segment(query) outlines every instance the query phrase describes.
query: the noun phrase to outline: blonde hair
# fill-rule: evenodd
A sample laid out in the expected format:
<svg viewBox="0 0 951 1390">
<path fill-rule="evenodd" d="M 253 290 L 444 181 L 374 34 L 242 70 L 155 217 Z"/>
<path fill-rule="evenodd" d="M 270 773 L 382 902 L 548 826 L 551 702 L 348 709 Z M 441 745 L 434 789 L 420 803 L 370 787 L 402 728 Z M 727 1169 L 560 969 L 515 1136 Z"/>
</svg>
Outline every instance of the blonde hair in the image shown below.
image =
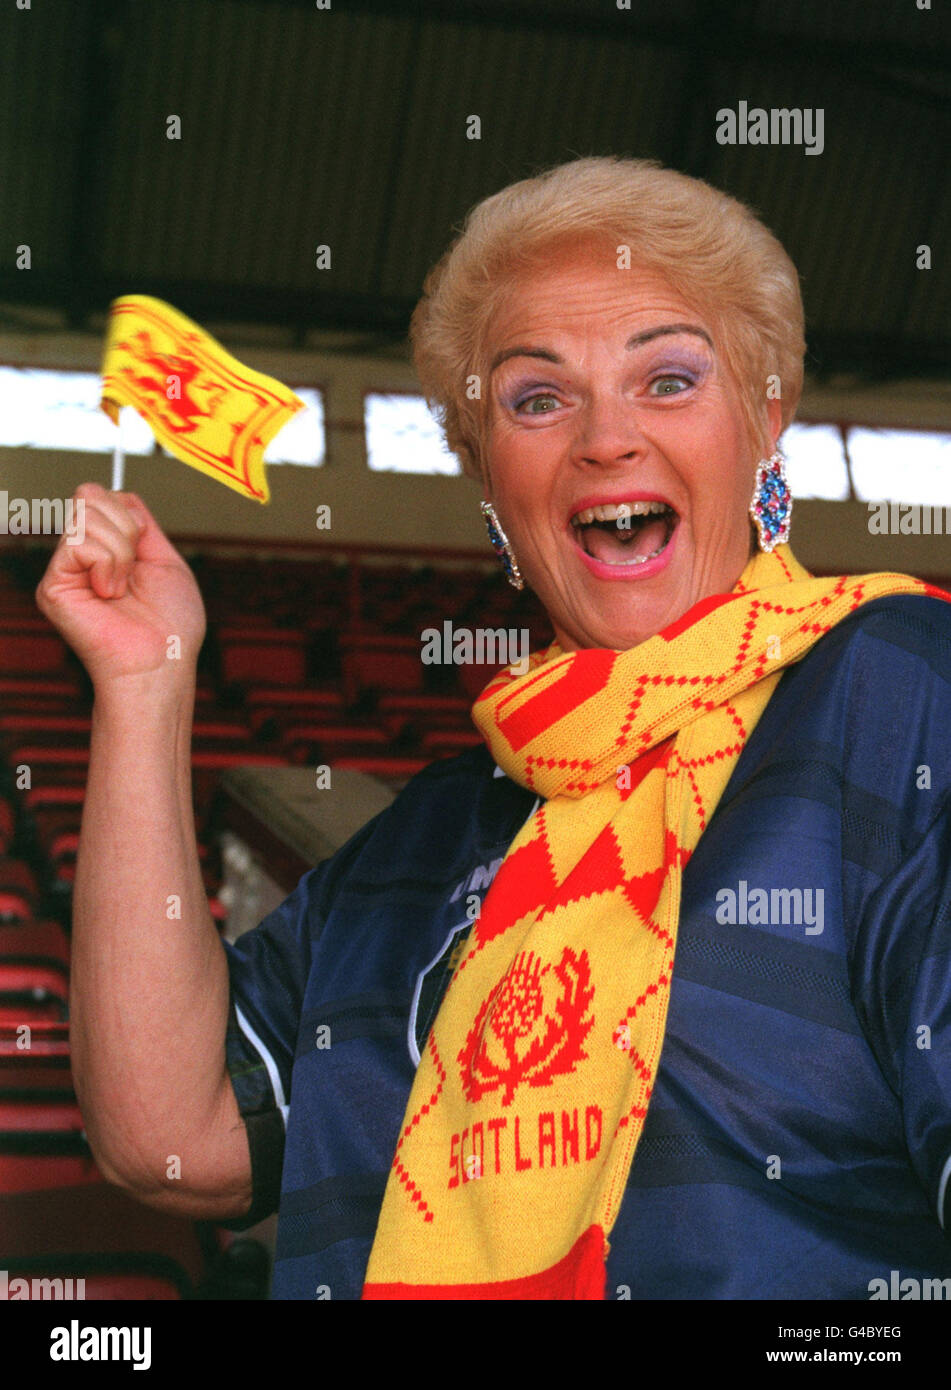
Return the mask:
<svg viewBox="0 0 951 1390">
<path fill-rule="evenodd" d="M 643 159 L 601 156 L 575 159 L 508 186 L 472 207 L 455 241 L 428 274 L 409 329 L 416 368 L 426 399 L 442 426 L 448 445 L 471 477 L 483 476 L 489 403 L 481 397 L 481 383 L 488 381 L 491 319 L 515 277 L 540 265 L 558 243 L 610 239 L 613 247 L 629 247 L 630 263 L 659 273 L 710 322 L 717 347 L 739 389 L 748 435 L 754 450 L 771 452 L 765 407 L 768 377 L 780 382 L 783 430 L 792 420 L 801 395 L 805 346 L 803 308 L 796 269 L 780 243 L 747 206 L 704 182 Z"/>
</svg>

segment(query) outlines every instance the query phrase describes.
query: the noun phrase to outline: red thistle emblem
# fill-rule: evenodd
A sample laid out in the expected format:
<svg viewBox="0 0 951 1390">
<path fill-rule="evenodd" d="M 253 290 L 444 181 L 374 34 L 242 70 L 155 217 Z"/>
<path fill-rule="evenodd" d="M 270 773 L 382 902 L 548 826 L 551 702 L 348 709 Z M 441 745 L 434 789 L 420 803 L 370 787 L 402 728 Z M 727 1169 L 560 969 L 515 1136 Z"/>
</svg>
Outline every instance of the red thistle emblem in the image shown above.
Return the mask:
<svg viewBox="0 0 951 1390">
<path fill-rule="evenodd" d="M 595 1021 L 588 1011 L 595 991 L 590 982 L 590 966 L 586 950 L 577 955 L 566 947 L 558 965 L 544 964 L 531 952 L 520 953 L 504 978 L 482 1004 L 458 1058 L 463 1089 L 468 1100 L 475 1102 L 487 1093 L 502 1088 L 501 1104 L 509 1105 L 517 1087 L 525 1081 L 531 1086 L 550 1085 L 556 1076 L 570 1073 L 587 1055 L 582 1046 Z"/>
</svg>

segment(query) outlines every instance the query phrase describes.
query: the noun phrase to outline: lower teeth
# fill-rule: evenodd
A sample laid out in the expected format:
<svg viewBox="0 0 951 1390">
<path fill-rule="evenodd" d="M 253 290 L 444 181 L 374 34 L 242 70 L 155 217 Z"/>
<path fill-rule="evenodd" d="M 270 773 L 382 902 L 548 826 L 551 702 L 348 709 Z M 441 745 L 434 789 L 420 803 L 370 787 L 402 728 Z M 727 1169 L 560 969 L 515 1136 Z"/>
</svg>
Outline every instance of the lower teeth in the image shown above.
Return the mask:
<svg viewBox="0 0 951 1390">
<path fill-rule="evenodd" d="M 615 567 L 632 567 L 641 565 L 659 556 L 666 548 L 673 532 L 669 531 L 663 542 L 658 548 L 646 555 L 623 560 L 611 561 L 599 560 L 599 563 L 609 564 Z M 587 548 L 583 547 L 589 558 L 597 559 Z"/>
<path fill-rule="evenodd" d="M 611 564 L 617 567 L 630 567 L 640 565 L 659 556 L 663 552 L 667 544 L 667 540 L 656 550 L 644 556 L 635 558 L 628 560 L 621 560 L 614 562 L 601 562 Z"/>
</svg>

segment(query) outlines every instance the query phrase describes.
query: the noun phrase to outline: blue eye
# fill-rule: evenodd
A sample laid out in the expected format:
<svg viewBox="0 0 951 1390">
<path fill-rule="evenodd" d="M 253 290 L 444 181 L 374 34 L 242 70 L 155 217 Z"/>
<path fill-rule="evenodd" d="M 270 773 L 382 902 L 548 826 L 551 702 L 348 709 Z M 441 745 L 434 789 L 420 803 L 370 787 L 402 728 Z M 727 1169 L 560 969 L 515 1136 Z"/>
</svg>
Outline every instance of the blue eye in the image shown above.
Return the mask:
<svg viewBox="0 0 951 1390">
<path fill-rule="evenodd" d="M 683 390 L 695 384 L 692 378 L 679 374 L 666 374 L 656 378 L 650 383 L 649 392 L 654 395 L 666 395 L 681 394 Z M 654 391 L 655 386 L 666 388 L 672 383 L 678 383 L 681 389 L 665 389 Z"/>
<path fill-rule="evenodd" d="M 549 408 L 539 410 L 529 409 L 525 409 L 525 407 L 530 407 L 540 402 L 553 402 L 556 407 L 559 403 L 556 397 L 549 393 L 539 393 L 528 397 L 516 403 L 515 410 L 522 413 L 533 414 L 551 413 Z"/>
</svg>

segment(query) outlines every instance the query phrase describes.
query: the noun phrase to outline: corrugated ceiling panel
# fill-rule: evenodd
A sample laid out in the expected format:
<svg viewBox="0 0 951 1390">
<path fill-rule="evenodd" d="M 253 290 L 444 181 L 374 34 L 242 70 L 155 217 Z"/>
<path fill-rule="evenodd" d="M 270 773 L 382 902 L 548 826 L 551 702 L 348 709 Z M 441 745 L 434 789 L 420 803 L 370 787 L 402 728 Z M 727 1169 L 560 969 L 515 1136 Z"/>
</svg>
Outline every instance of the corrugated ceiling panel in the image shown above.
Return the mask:
<svg viewBox="0 0 951 1390">
<path fill-rule="evenodd" d="M 930 245 L 932 264 L 931 270 L 916 270 L 909 278 L 909 288 L 904 307 L 903 331 L 911 340 L 920 342 L 931 339 L 946 345 L 945 370 L 951 373 L 951 278 L 947 266 L 947 249 L 951 241 L 951 185 L 946 174 L 936 179 L 933 188 L 934 199 L 930 218 L 915 237 L 914 248 L 921 244 Z M 945 137 L 945 150 L 951 142 Z"/>
<path fill-rule="evenodd" d="M 881 0 L 817 0 L 798 0 L 792 5 L 775 4 L 775 0 L 757 0 L 751 17 L 753 26 L 758 33 L 794 36 L 807 35 L 819 45 L 823 39 L 841 40 L 848 43 L 889 42 L 900 45 L 947 45 L 951 40 L 947 11 L 941 0 L 931 0 L 931 10 L 919 10 L 914 0 L 897 3 L 885 3 Z"/>
<path fill-rule="evenodd" d="M 80 17 L 64 24 L 63 16 L 43 7 L 21 11 L 6 5 L 0 24 L 0 92 L 3 96 L 0 148 L 0 230 L 5 265 L 12 264 L 15 246 L 25 244 L 31 247 L 33 270 L 22 272 L 24 293 L 29 294 L 29 277 L 68 269 L 72 252 L 74 177 L 81 131 L 82 65 L 77 68 L 75 59 L 85 46 L 85 21 Z"/>
<path fill-rule="evenodd" d="M 398 125 L 394 117 L 410 58 L 411 25 L 398 19 L 263 6 L 213 4 L 208 0 L 171 0 L 160 12 L 145 10 L 133 44 L 127 44 L 122 94 L 116 118 L 114 176 L 104 226 L 104 265 L 110 270 L 265 287 L 309 290 L 369 288 Z M 315 267 L 315 247 L 325 242 L 332 248 L 332 271 Z M 166 118 L 172 113 L 182 118 L 182 141 L 166 139 Z"/>
<path fill-rule="evenodd" d="M 664 123 L 676 100 L 682 76 L 682 58 L 637 48 L 628 43 L 575 37 L 561 33 L 512 31 L 430 23 L 422 30 L 413 104 L 407 115 L 402 147 L 403 177 L 396 186 L 380 288 L 384 293 L 411 297 L 417 294 L 426 270 L 451 240 L 454 228 L 474 202 L 517 178 L 579 154 L 618 153 L 649 155 L 662 142 Z M 481 140 L 467 139 L 467 118 L 473 114 L 481 119 Z"/>
<path fill-rule="evenodd" d="M 758 66 L 717 67 L 710 123 L 715 130 L 715 110 L 747 101 L 752 106 L 824 110 L 824 146 L 821 154 L 809 155 L 799 146 L 723 146 L 712 143 L 707 178 L 755 206 L 781 239 L 800 270 L 808 316 L 835 333 L 888 333 L 902 326 L 914 277 L 914 249 L 929 230 L 944 242 L 951 228 L 932 223 L 922 191 L 941 185 L 942 124 L 934 111 L 922 112 L 908 97 L 872 92 L 868 85 L 788 66 L 771 75 Z M 940 339 L 948 327 L 935 312 L 929 328 Z"/>
<path fill-rule="evenodd" d="M 947 340 L 949 280 L 941 269 L 941 249 L 951 238 L 949 195 L 942 165 L 950 139 L 946 81 L 937 62 L 947 18 L 906 1 L 870 6 L 863 0 L 803 0 L 795 6 L 634 3 L 629 13 L 601 0 L 461 6 L 426 18 L 426 6 L 359 0 L 324 11 L 301 0 L 105 0 L 92 7 L 4 7 L 0 25 L 0 215 L 4 245 L 33 247 L 34 272 L 20 275 L 0 261 L 0 293 L 10 299 L 101 309 L 109 291 L 153 287 L 222 321 L 233 315 L 315 323 L 401 323 L 425 276 L 473 202 L 517 178 L 580 153 L 646 154 L 699 174 L 748 200 L 777 231 L 801 270 L 813 335 L 853 335 L 930 340 L 933 354 Z M 795 147 L 720 146 L 715 141 L 716 110 L 743 100 L 768 107 L 823 107 L 825 151 L 814 158 Z M 935 248 L 935 271 L 916 272 L 913 251 L 925 240 Z M 333 270 L 317 270 L 313 253 L 321 242 L 332 247 Z M 466 117 L 481 116 L 482 140 L 466 140 Z M 171 114 L 182 118 L 182 140 L 165 138 Z"/>
</svg>

